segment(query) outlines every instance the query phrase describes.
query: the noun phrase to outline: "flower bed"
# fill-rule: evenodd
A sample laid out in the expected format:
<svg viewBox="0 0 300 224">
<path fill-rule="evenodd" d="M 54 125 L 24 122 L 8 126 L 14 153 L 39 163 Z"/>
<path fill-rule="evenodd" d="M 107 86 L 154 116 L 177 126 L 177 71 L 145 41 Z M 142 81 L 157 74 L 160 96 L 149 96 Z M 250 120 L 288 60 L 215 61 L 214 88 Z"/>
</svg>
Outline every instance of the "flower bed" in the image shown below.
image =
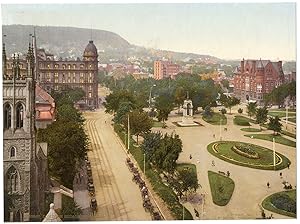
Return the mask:
<svg viewBox="0 0 300 224">
<path fill-rule="evenodd" d="M 238 154 L 246 157 L 252 159 L 258 159 L 260 158 L 257 152 L 248 145 L 235 145 L 230 148 L 234 151 L 234 152 Z"/>
</svg>

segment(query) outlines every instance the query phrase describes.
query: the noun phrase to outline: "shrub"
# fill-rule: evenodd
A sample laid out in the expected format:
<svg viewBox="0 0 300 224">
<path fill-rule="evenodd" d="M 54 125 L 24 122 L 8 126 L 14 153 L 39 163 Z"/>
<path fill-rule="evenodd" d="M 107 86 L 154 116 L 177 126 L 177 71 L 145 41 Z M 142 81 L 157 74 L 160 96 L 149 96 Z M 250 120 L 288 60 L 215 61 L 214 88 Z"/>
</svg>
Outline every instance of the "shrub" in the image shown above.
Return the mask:
<svg viewBox="0 0 300 224">
<path fill-rule="evenodd" d="M 239 108 L 238 111 L 239 114 L 242 114 L 243 113 L 243 109 L 241 108 Z"/>
</svg>

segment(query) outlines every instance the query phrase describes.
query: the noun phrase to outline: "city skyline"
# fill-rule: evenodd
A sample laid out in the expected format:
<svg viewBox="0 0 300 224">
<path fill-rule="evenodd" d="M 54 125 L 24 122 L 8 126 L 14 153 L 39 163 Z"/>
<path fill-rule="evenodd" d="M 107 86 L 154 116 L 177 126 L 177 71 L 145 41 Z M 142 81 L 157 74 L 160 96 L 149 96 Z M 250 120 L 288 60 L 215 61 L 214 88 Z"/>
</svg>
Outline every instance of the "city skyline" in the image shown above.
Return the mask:
<svg viewBox="0 0 300 224">
<path fill-rule="evenodd" d="M 23 4 L 13 5 L 2 5 L 2 21 L 3 25 L 16 24 L 51 26 L 65 26 L 106 30 L 116 33 L 125 39 L 131 44 L 152 48 L 182 52 L 202 54 L 206 54 L 224 59 L 244 59 L 267 58 L 273 60 L 296 60 L 296 10 L 295 3 L 249 3 L 243 4 L 237 3 L 196 4 L 191 4 L 75 4 L 67 4 L 59 5 L 55 4 L 41 5 Z"/>
</svg>

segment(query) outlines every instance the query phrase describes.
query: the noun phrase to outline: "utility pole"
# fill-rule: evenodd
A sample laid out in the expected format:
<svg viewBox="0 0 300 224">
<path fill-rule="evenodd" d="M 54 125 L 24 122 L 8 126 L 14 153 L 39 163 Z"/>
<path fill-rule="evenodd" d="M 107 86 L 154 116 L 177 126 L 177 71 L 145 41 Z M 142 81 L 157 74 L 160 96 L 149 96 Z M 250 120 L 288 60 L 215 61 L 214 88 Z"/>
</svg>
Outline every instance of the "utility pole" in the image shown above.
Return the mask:
<svg viewBox="0 0 300 224">
<path fill-rule="evenodd" d="M 128 136 L 127 143 L 127 149 L 129 153 L 130 138 L 130 126 L 129 117 L 129 113 L 128 115 L 128 134 L 127 138 Z"/>
</svg>

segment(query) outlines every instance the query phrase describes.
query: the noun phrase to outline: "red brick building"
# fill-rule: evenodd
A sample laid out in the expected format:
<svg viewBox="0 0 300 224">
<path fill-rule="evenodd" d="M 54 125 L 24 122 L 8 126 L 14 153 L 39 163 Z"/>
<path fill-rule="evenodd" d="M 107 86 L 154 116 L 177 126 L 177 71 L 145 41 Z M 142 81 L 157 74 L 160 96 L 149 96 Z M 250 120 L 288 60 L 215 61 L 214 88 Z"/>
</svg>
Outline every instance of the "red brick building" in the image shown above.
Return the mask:
<svg viewBox="0 0 300 224">
<path fill-rule="evenodd" d="M 246 60 L 242 59 L 240 66 L 238 66 L 234 72 L 235 76 L 234 77 L 234 92 L 235 96 L 241 99 L 241 101 L 253 100 L 258 102 L 259 104 L 262 103 L 264 94 L 271 92 L 273 88 L 279 86 L 284 83 L 284 74 L 282 68 L 282 61 L 274 62 L 269 61 L 271 60 Z"/>
<path fill-rule="evenodd" d="M 180 71 L 180 66 L 169 61 L 155 61 L 154 64 L 154 79 L 158 80 L 161 79 L 165 78 L 169 78 L 169 77 L 173 79 Z"/>
</svg>

